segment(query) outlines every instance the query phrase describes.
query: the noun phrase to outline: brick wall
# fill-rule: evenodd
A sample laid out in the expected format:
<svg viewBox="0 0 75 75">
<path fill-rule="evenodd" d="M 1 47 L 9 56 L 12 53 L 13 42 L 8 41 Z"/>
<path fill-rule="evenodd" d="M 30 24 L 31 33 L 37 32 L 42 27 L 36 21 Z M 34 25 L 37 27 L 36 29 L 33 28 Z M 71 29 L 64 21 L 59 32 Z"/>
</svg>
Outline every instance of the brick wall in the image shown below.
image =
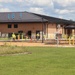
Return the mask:
<svg viewBox="0 0 75 75">
<path fill-rule="evenodd" d="M 42 31 L 42 23 L 15 23 L 18 24 L 18 28 L 14 28 L 14 24 L 12 22 L 11 26 L 12 24 L 12 28 L 8 28 L 8 24 L 10 23 L 7 24 L 0 24 L 0 32 L 3 33 L 14 33 L 12 32 L 17 33 L 19 32 L 17 31 L 23 31 L 23 33 L 27 33 L 28 31 L 32 31 L 31 32 L 36 34 L 36 32 L 37 30 Z M 47 37 L 47 34 L 49 39 L 51 34 L 53 37 L 54 35 L 55 34 L 57 29 L 56 28 L 56 24 L 48 24 L 48 25 L 47 27 L 47 23 L 45 27 L 44 25 L 44 33 L 45 31 Z M 62 28 L 60 29 L 61 31 L 62 33 Z"/>
<path fill-rule="evenodd" d="M 0 24 L 0 32 L 3 33 L 10 33 L 15 32 L 13 33 L 18 33 L 18 31 L 22 30 L 23 32 L 27 32 L 28 30 L 32 30 L 30 31 L 35 32 L 37 30 L 42 30 L 42 24 L 40 23 L 21 23 L 23 24 L 19 23 L 18 26 L 18 28 L 14 28 L 14 24 L 12 24 L 12 28 L 8 28 L 8 24 Z"/>
</svg>

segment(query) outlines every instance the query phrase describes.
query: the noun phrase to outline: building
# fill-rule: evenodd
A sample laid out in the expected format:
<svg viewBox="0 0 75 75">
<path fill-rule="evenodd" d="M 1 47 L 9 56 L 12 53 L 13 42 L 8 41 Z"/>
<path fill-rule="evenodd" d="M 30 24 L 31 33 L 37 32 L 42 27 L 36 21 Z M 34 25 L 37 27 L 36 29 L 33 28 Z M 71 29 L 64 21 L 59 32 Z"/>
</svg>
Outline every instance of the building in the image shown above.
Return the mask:
<svg viewBox="0 0 75 75">
<path fill-rule="evenodd" d="M 37 13 L 23 12 L 1 12 L 0 15 L 0 37 L 11 37 L 12 33 L 15 33 L 16 35 L 21 34 L 25 35 L 23 36 L 28 36 L 28 38 L 37 38 L 37 34 L 39 34 L 39 38 L 42 39 L 42 36 L 45 35 L 46 35 L 47 38 L 56 38 L 55 35 L 55 34 L 60 33 L 61 35 L 63 34 L 67 34 L 69 37 L 72 33 L 72 31 L 75 35 L 75 29 L 74 31 L 75 27 L 75 22 L 70 20 L 61 19 L 57 18 L 44 15 L 36 14 Z"/>
</svg>

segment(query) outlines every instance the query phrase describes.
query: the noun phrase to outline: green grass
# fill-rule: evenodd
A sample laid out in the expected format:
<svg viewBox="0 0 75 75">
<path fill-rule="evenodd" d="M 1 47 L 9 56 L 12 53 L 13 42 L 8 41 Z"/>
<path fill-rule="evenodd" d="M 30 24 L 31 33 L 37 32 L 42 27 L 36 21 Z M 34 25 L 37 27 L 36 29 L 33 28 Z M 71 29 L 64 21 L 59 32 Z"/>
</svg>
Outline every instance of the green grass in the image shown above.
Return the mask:
<svg viewBox="0 0 75 75">
<path fill-rule="evenodd" d="M 14 49 L 26 50 L 30 52 L 32 52 L 32 54 L 24 54 L 16 55 L 4 56 L 0 56 L 0 75 L 75 75 L 75 48 L 60 48 L 56 47 L 58 48 L 43 47 L 16 47 L 15 45 Z M 1 48 L 6 50 L 8 48 L 10 52 L 12 49 L 13 51 L 12 46 L 9 47 L 0 47 L 0 51 L 1 49 Z"/>
<path fill-rule="evenodd" d="M 0 47 L 0 56 L 8 55 L 11 54 L 9 55 L 14 54 L 23 53 L 28 52 L 26 48 L 15 46 L 11 46 L 6 44 Z"/>
<path fill-rule="evenodd" d="M 2 39 L 2 41 L 6 41 L 11 39 L 9 38 L 0 38 L 0 42 Z"/>
</svg>

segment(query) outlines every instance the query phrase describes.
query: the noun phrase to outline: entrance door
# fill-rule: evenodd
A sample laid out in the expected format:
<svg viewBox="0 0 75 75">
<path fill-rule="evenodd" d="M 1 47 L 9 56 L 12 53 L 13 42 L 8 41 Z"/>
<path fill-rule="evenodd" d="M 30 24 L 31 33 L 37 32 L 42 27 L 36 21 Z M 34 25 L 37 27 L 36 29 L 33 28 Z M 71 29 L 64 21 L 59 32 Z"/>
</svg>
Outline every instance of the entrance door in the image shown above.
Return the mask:
<svg viewBox="0 0 75 75">
<path fill-rule="evenodd" d="M 67 31 L 68 37 L 72 35 L 72 29 L 67 29 Z"/>
<path fill-rule="evenodd" d="M 31 39 L 31 36 L 32 32 L 30 31 L 29 30 L 27 34 L 29 39 Z"/>
</svg>

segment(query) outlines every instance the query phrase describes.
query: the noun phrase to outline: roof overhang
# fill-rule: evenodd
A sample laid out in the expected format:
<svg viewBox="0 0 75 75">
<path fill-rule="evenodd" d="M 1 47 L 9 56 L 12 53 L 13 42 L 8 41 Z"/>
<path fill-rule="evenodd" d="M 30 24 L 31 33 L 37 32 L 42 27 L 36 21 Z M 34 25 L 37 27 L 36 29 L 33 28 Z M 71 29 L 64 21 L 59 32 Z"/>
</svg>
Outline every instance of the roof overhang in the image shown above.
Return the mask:
<svg viewBox="0 0 75 75">
<path fill-rule="evenodd" d="M 75 29 L 75 25 L 69 25 L 67 26 L 63 27 L 66 29 Z"/>
</svg>

